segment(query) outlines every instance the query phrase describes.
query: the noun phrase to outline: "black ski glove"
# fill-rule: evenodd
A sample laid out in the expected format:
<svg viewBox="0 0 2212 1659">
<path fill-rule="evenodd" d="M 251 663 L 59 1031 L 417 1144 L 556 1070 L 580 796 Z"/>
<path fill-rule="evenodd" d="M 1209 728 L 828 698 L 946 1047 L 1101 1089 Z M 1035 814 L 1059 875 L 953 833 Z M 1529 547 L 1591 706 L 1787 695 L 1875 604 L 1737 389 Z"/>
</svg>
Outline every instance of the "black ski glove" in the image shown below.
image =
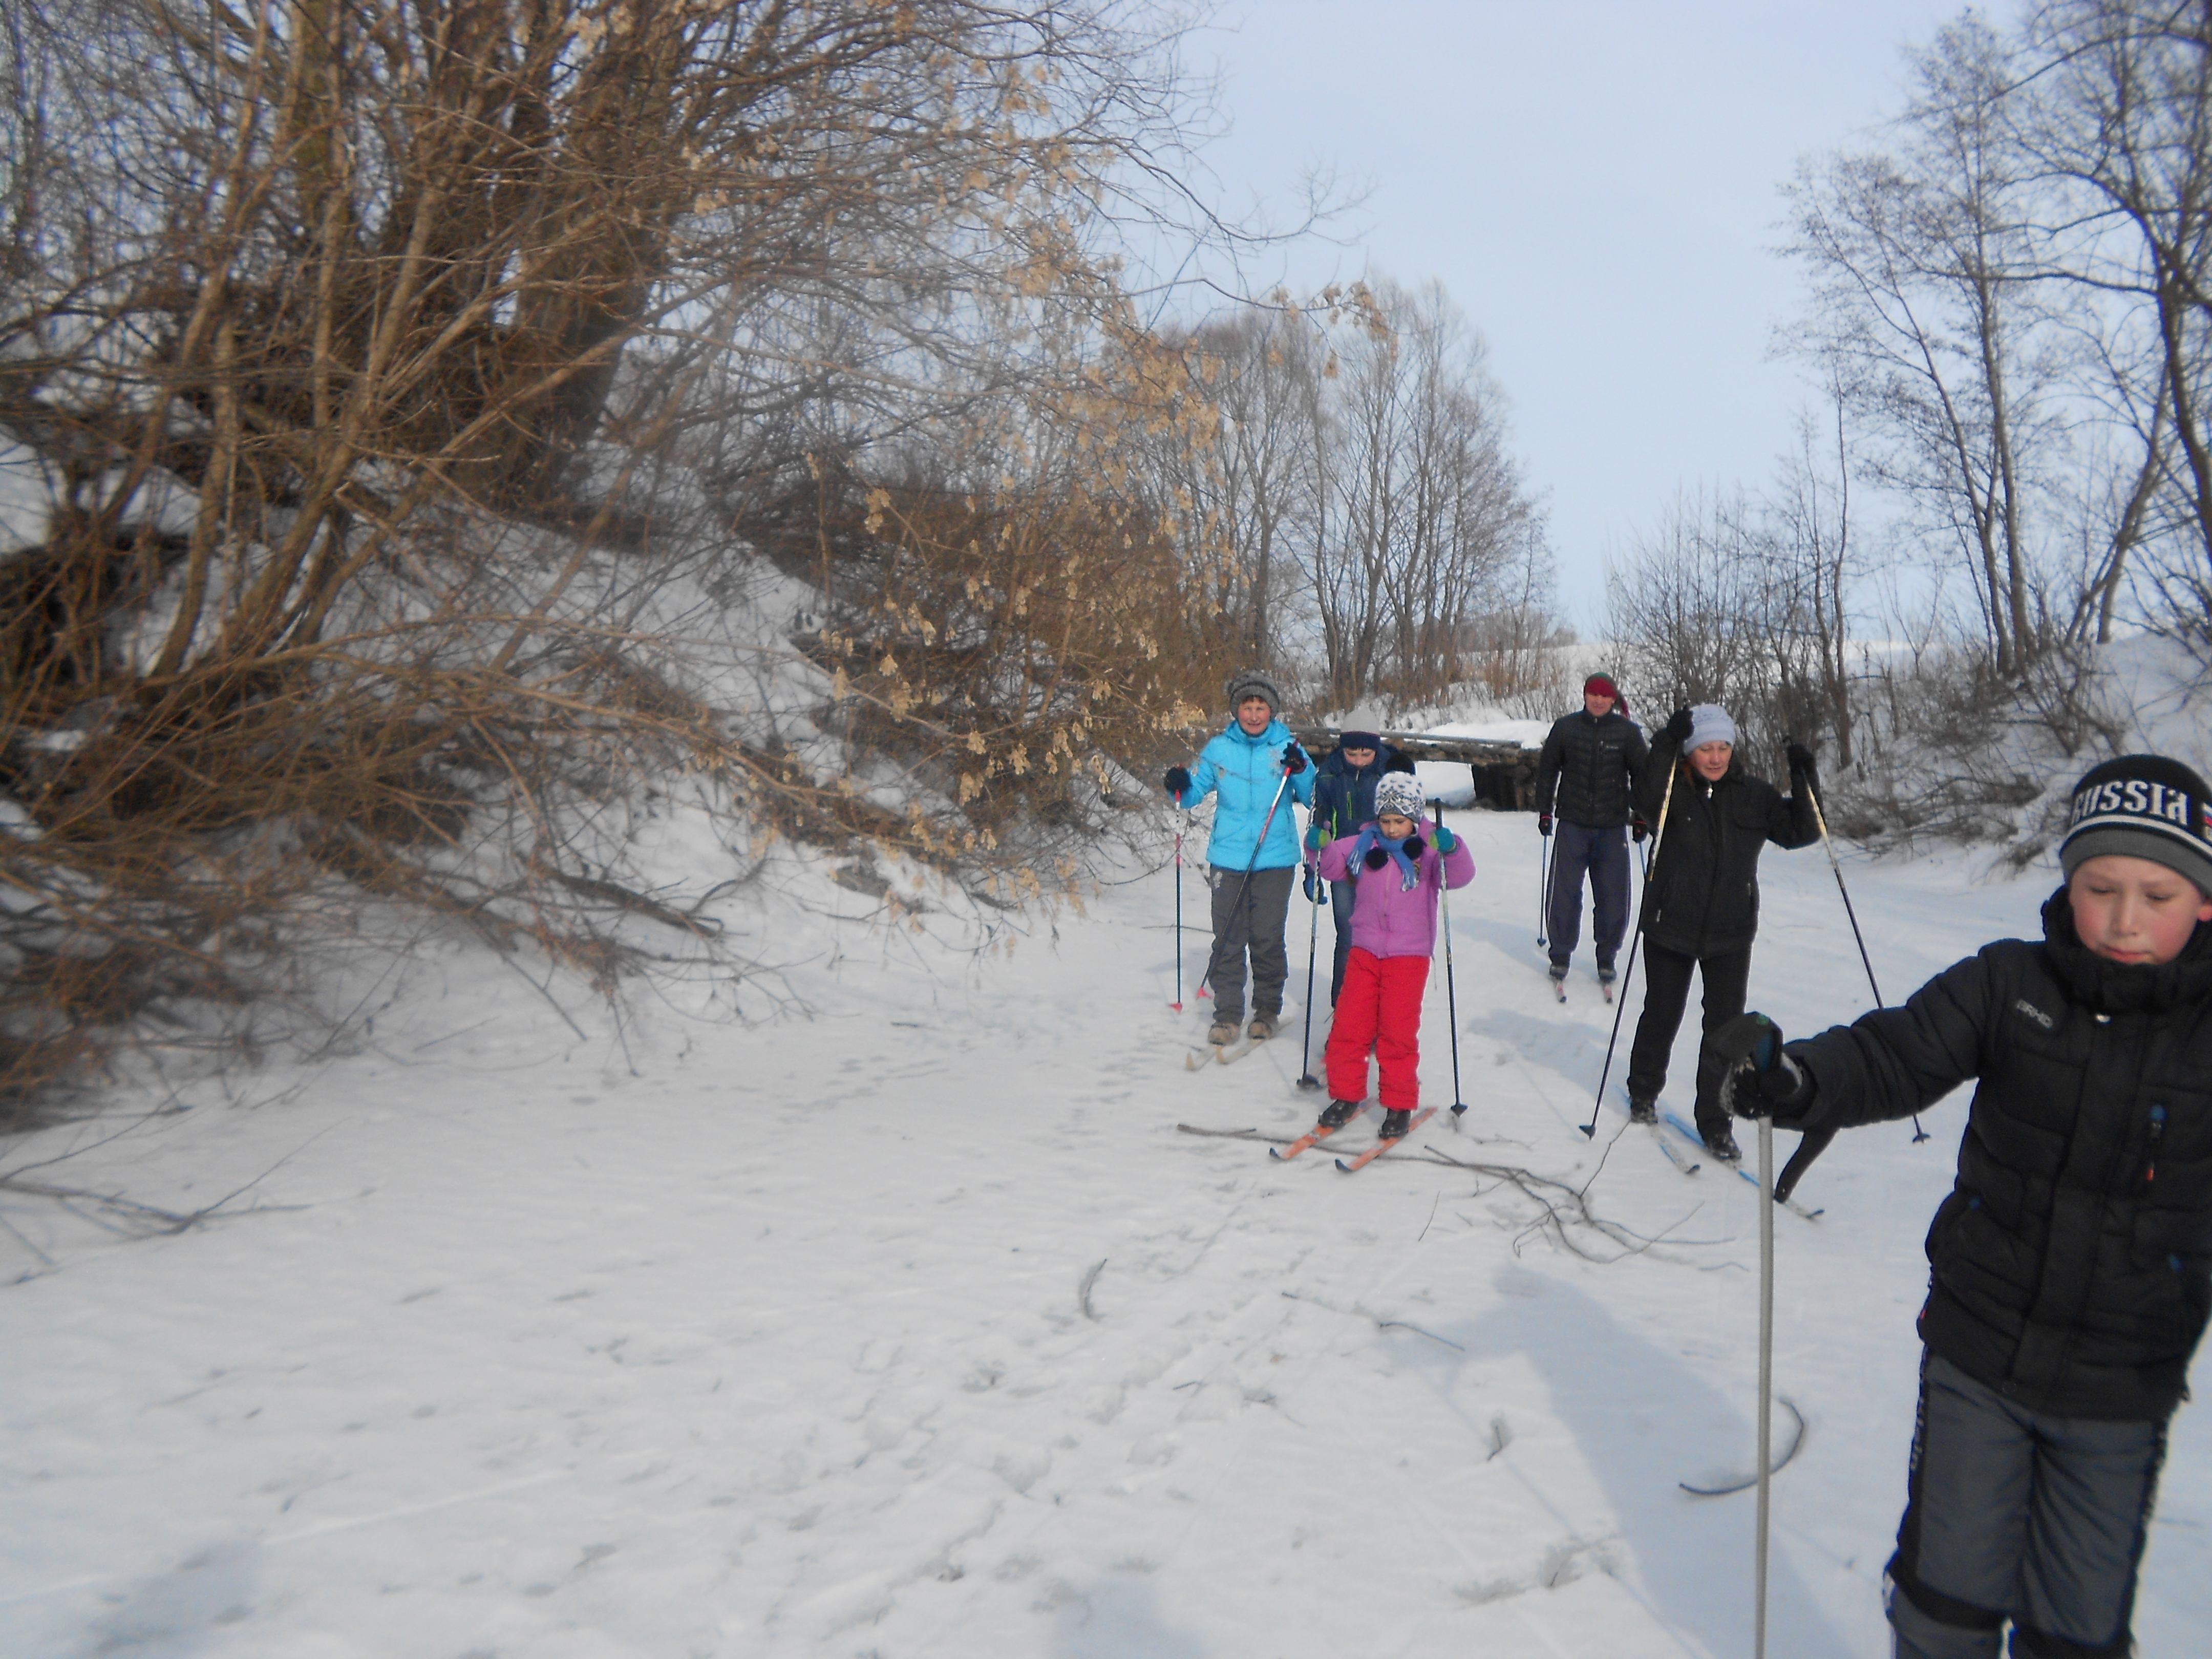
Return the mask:
<svg viewBox="0 0 2212 1659">
<path fill-rule="evenodd" d="M 1788 743 L 1786 751 L 1790 770 L 1793 777 L 1802 775 L 1808 778 L 1815 778 L 1817 764 L 1816 757 L 1812 750 L 1805 745 L 1793 740 Z"/>
<path fill-rule="evenodd" d="M 1295 739 L 1285 745 L 1281 763 L 1285 775 L 1295 775 L 1305 770 L 1308 765 L 1308 757 Z"/>
<path fill-rule="evenodd" d="M 1553 833 L 1553 818 L 1550 813 L 1539 813 L 1537 826 L 1540 836 L 1548 837 Z"/>
<path fill-rule="evenodd" d="M 1639 844 L 1650 835 L 1650 825 L 1640 816 L 1632 819 L 1631 830 L 1632 841 Z"/>
<path fill-rule="evenodd" d="M 1686 706 L 1677 709 L 1661 729 L 1656 740 L 1655 747 L 1680 750 L 1692 731 L 1694 720 L 1690 709 Z"/>
<path fill-rule="evenodd" d="M 1316 865 L 1309 861 L 1302 866 L 1304 872 L 1302 884 L 1305 898 L 1310 902 L 1316 904 L 1322 902 L 1327 896 L 1324 885 L 1319 876 Z"/>
<path fill-rule="evenodd" d="M 1164 775 L 1164 783 L 1167 791 L 1179 799 L 1190 790 L 1193 778 L 1188 769 L 1179 765 L 1169 769 Z"/>
<path fill-rule="evenodd" d="M 1802 1121 L 1816 1093 L 1813 1079 L 1784 1050 L 1782 1030 L 1764 1013 L 1748 1012 L 1727 1022 L 1709 1039 L 1710 1046 L 1729 1063 L 1721 1087 L 1723 1104 L 1735 1115 L 1752 1119 L 1770 1117 L 1781 1127 Z"/>
</svg>

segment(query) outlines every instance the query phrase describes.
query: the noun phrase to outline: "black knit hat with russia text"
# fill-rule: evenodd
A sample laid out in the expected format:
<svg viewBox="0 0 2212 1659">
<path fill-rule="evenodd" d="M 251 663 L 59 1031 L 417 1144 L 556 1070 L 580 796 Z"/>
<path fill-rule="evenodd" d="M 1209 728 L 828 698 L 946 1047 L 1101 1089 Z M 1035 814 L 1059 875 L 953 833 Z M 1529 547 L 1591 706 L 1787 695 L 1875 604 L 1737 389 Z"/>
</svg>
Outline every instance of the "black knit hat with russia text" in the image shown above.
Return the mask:
<svg viewBox="0 0 2212 1659">
<path fill-rule="evenodd" d="M 2069 880 L 2081 864 L 2097 856 L 2118 855 L 2149 860 L 2177 871 L 2212 897 L 2212 793 L 2197 772 L 2179 762 L 2157 756 L 2135 755 L 2104 762 L 2084 775 L 2073 791 L 2069 828 L 2059 848 L 2062 867 Z"/>
</svg>

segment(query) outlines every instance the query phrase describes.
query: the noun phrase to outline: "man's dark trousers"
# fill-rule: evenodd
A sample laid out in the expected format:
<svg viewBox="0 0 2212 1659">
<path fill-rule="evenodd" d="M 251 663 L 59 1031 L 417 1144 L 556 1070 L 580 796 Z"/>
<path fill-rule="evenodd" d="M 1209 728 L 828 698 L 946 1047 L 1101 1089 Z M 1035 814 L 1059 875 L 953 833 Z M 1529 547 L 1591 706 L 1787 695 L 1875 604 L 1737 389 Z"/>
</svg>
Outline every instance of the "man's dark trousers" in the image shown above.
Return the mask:
<svg viewBox="0 0 2212 1659">
<path fill-rule="evenodd" d="M 2051 1659 L 2118 1659 L 2130 1651 L 2130 1625 L 2138 1571 L 2165 1445 L 2166 1425 L 2160 1422 L 2069 1419 L 2026 1409 L 1930 1353 L 1923 1358 L 1920 1408 L 1911 1460 L 1909 1502 L 1888 1573 L 1892 1586 L 1888 1611 L 1900 1659 L 1997 1659 L 2005 1621 L 2013 1623 L 2012 1654 Z"/>
<path fill-rule="evenodd" d="M 1632 1099 L 1656 1101 L 1663 1088 L 1673 1044 L 1685 1009 L 1692 970 L 1698 969 L 1703 981 L 1703 1033 L 1705 1037 L 1745 1011 L 1751 947 L 1700 957 L 1656 945 L 1647 938 L 1644 947 L 1646 987 L 1643 1008 L 1631 1049 L 1627 1085 Z M 1701 1043 L 1696 1076 L 1695 1120 L 1701 1134 L 1727 1127 L 1729 1116 L 1719 1100 L 1720 1087 L 1728 1063 L 1707 1045 Z"/>
<path fill-rule="evenodd" d="M 1214 943 L 1207 975 L 1214 1002 L 1214 1018 L 1232 1023 L 1241 1021 L 1244 1014 L 1248 952 L 1249 957 L 1253 1013 L 1273 1019 L 1279 1015 L 1288 968 L 1285 934 L 1289 900 L 1298 873 L 1292 866 L 1246 872 L 1214 866 L 1208 869 Z"/>
<path fill-rule="evenodd" d="M 1593 893 L 1593 944 L 1599 969 L 1611 969 L 1626 933 L 1628 916 L 1629 866 L 1626 832 L 1624 827 L 1593 828 L 1562 819 L 1555 821 L 1550 893 L 1547 922 L 1550 960 L 1556 969 L 1565 969 L 1579 941 L 1583 883 L 1586 871 Z"/>
</svg>

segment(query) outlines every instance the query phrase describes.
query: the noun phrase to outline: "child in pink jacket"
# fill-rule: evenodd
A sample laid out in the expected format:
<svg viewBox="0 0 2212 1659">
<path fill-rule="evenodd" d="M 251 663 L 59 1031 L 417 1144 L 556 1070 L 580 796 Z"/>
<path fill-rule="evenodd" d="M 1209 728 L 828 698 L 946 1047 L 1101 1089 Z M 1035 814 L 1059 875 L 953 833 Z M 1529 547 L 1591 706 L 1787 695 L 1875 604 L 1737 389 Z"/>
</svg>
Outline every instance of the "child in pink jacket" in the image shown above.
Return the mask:
<svg viewBox="0 0 2212 1659">
<path fill-rule="evenodd" d="M 1324 1057 L 1331 1103 L 1320 1118 L 1320 1127 L 1333 1130 L 1352 1119 L 1366 1096 L 1368 1054 L 1374 1053 L 1379 1066 L 1383 1140 L 1404 1137 L 1418 1099 L 1419 1031 L 1425 981 L 1435 945 L 1438 898 L 1445 887 L 1463 887 L 1475 874 L 1471 853 L 1443 824 L 1434 825 L 1432 846 L 1422 839 L 1423 789 L 1416 776 L 1389 773 L 1376 784 L 1376 821 L 1331 842 L 1319 853 L 1318 872 L 1326 879 L 1356 884 L 1351 924 L 1352 947 Z"/>
</svg>

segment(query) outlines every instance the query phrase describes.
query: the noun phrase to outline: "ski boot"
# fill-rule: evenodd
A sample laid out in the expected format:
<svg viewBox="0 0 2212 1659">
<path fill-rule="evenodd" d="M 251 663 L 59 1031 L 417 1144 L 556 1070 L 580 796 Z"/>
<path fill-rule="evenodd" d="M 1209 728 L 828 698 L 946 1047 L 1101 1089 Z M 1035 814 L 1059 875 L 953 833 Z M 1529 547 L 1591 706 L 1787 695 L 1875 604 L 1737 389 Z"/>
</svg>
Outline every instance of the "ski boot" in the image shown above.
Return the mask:
<svg viewBox="0 0 2212 1659">
<path fill-rule="evenodd" d="M 1395 1109 L 1385 1112 L 1378 1133 L 1378 1139 L 1386 1140 L 1403 1139 L 1409 1131 L 1411 1110 Z"/>
<path fill-rule="evenodd" d="M 1255 1042 L 1266 1041 L 1276 1035 L 1278 1028 L 1276 1015 L 1255 1014 L 1249 1022 L 1247 1033 L 1249 1041 Z"/>
<path fill-rule="evenodd" d="M 1360 1109 L 1361 1102 L 1333 1100 L 1318 1118 L 1316 1127 L 1332 1131 L 1340 1128 L 1351 1121 Z"/>
<path fill-rule="evenodd" d="M 1732 1167 L 1741 1164 L 1741 1152 L 1730 1130 L 1723 1126 L 1718 1128 L 1701 1131 L 1705 1146 L 1711 1155 L 1722 1163 Z"/>
<path fill-rule="evenodd" d="M 1656 1102 L 1650 1099 L 1631 1096 L 1629 1101 L 1629 1114 L 1632 1123 L 1656 1126 L 1658 1121 Z"/>
<path fill-rule="evenodd" d="M 1238 1041 L 1240 1022 L 1225 1019 L 1217 1019 L 1209 1029 L 1206 1041 L 1215 1047 L 1225 1047 Z"/>
</svg>

